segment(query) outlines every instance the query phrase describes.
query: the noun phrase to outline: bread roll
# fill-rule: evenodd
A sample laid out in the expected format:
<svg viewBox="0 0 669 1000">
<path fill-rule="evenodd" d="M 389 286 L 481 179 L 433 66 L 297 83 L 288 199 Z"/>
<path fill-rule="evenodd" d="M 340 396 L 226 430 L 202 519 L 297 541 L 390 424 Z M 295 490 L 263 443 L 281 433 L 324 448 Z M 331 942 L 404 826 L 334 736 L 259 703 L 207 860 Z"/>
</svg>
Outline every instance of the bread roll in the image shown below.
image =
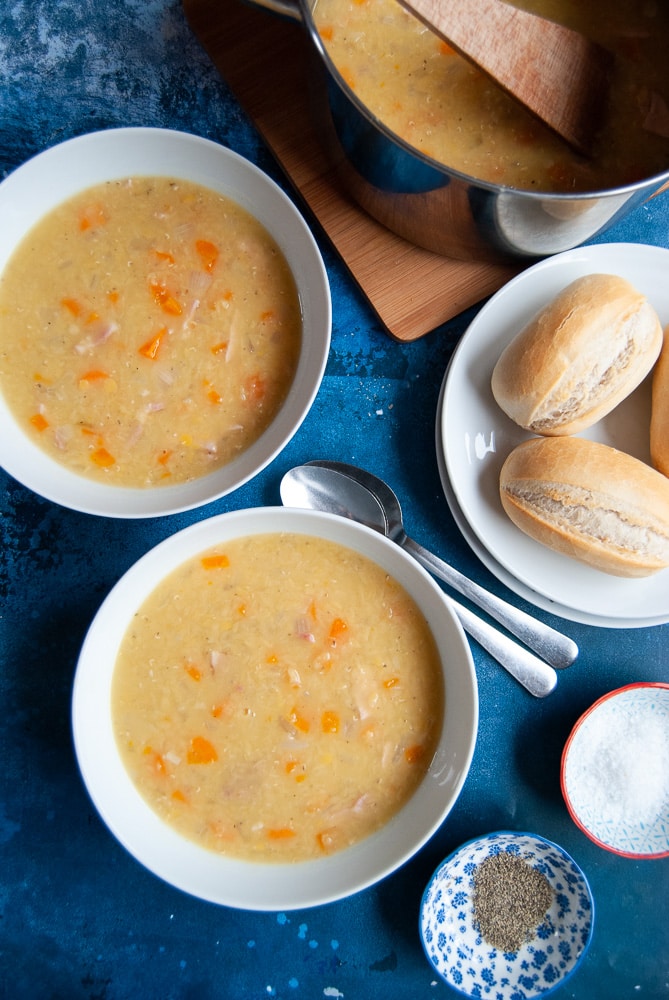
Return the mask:
<svg viewBox="0 0 669 1000">
<path fill-rule="evenodd" d="M 537 434 L 553 436 L 577 433 L 593 424 L 611 410 L 638 386 L 654 365 L 662 346 L 662 328 L 656 312 L 641 293 L 622 277 L 605 274 L 591 274 L 574 281 L 536 315 L 504 350 L 492 373 L 492 392 L 501 409 L 520 426 Z"/>
<path fill-rule="evenodd" d="M 646 576 L 669 566 L 669 480 L 645 463 L 610 446 L 575 437 L 539 438 L 523 442 L 513 450 L 504 463 L 500 476 L 500 497 L 504 509 L 513 522 L 529 536 L 551 548 L 609 574 L 628 577 Z"/>
<path fill-rule="evenodd" d="M 651 459 L 655 468 L 669 478 L 669 326 L 664 332 L 664 344 L 658 361 L 653 374 L 652 387 L 652 399 L 650 433 L 650 445 Z"/>
</svg>

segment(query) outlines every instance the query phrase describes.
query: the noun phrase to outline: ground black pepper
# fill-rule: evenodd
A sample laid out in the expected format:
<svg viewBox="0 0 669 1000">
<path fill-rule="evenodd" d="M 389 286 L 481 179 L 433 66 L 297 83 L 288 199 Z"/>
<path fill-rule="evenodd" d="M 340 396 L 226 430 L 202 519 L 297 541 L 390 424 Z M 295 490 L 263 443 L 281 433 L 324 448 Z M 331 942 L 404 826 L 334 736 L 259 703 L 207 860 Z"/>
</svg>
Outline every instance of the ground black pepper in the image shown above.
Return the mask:
<svg viewBox="0 0 669 1000">
<path fill-rule="evenodd" d="M 546 877 L 521 858 L 504 851 L 487 858 L 477 867 L 473 875 L 474 887 L 474 923 L 488 944 L 504 952 L 516 952 L 542 921 L 553 900 L 553 891 Z"/>
</svg>

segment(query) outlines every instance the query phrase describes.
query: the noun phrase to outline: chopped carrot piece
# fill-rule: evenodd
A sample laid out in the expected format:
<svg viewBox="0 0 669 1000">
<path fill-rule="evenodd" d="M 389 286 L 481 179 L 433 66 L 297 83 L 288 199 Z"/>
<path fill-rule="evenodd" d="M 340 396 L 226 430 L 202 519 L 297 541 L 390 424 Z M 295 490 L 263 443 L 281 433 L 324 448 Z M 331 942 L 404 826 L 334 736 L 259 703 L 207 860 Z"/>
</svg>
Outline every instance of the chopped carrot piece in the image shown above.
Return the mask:
<svg viewBox="0 0 669 1000">
<path fill-rule="evenodd" d="M 323 732 L 333 734 L 338 732 L 340 727 L 340 720 L 338 714 L 333 711 L 326 711 L 322 713 L 321 724 Z"/>
<path fill-rule="evenodd" d="M 91 454 L 91 460 L 100 467 L 109 467 L 115 464 L 115 459 L 106 448 L 100 447 Z"/>
<path fill-rule="evenodd" d="M 291 774 L 296 770 L 298 766 L 298 762 L 294 760 L 291 760 L 286 763 L 285 768 L 286 773 Z"/>
<path fill-rule="evenodd" d="M 206 764 L 214 762 L 218 759 L 218 755 L 214 746 L 206 739 L 200 736 L 196 736 L 191 741 L 191 745 L 187 755 L 187 760 L 189 764 Z"/>
<path fill-rule="evenodd" d="M 114 303 L 118 302 L 119 298 L 119 294 L 117 290 L 111 290 L 107 293 L 107 297 L 110 302 Z"/>
<path fill-rule="evenodd" d="M 151 282 L 150 287 L 154 300 L 163 310 L 171 315 L 181 315 L 182 311 L 181 305 L 170 293 L 163 284 L 156 282 Z"/>
<path fill-rule="evenodd" d="M 353 90 L 355 89 L 355 78 L 351 70 L 347 67 L 340 67 L 340 73 L 342 77 L 349 87 Z"/>
<path fill-rule="evenodd" d="M 407 748 L 405 751 L 405 758 L 410 765 L 419 761 L 424 757 L 425 749 L 423 745 L 415 745 Z"/>
<path fill-rule="evenodd" d="M 325 41 L 329 41 L 333 39 L 334 33 L 334 28 L 330 25 L 325 25 L 318 29 L 320 37 Z"/>
<path fill-rule="evenodd" d="M 30 423 L 34 426 L 37 431 L 42 432 L 49 426 L 49 423 L 44 416 L 40 413 L 35 413 L 30 419 Z"/>
<path fill-rule="evenodd" d="M 152 761 L 152 766 L 156 773 L 164 777 L 167 773 L 167 766 L 165 761 L 162 755 L 158 753 L 154 753 Z"/>
<path fill-rule="evenodd" d="M 339 637 L 348 631 L 348 624 L 341 618 L 337 617 L 332 622 L 329 632 L 329 637 L 332 639 Z"/>
<path fill-rule="evenodd" d="M 260 320 L 263 322 L 267 322 L 275 316 L 275 313 L 273 309 L 269 309 L 263 311 L 260 316 Z"/>
<path fill-rule="evenodd" d="M 267 834 L 268 838 L 276 840 L 287 839 L 295 836 L 295 831 L 288 827 L 284 827 L 280 828 L 271 828 L 267 830 Z"/>
<path fill-rule="evenodd" d="M 80 377 L 80 382 L 88 382 L 104 380 L 110 377 L 107 373 L 101 370 L 94 369 L 87 372 Z"/>
<path fill-rule="evenodd" d="M 188 803 L 187 799 L 183 792 L 179 789 L 177 789 L 172 792 L 171 798 L 184 804 Z"/>
<path fill-rule="evenodd" d="M 223 402 L 223 398 L 215 389 L 211 388 L 207 394 L 208 399 L 213 405 L 217 405 Z"/>
<path fill-rule="evenodd" d="M 163 339 L 167 332 L 167 328 L 162 327 L 155 336 L 142 345 L 139 349 L 139 353 L 148 359 L 155 360 L 157 356 Z"/>
<path fill-rule="evenodd" d="M 152 253 L 158 260 L 166 262 L 170 264 L 174 264 L 175 260 L 173 256 L 170 252 L 153 249 Z"/>
<path fill-rule="evenodd" d="M 226 352 L 228 348 L 228 342 L 223 341 L 216 344 L 211 347 L 211 352 L 216 355 L 221 354 Z"/>
<path fill-rule="evenodd" d="M 388 689 L 392 688 L 398 685 L 400 682 L 398 677 L 392 677 L 383 681 L 383 686 Z"/>
<path fill-rule="evenodd" d="M 173 453 L 171 450 L 165 449 L 160 453 L 157 459 L 158 464 L 165 466 Z"/>
<path fill-rule="evenodd" d="M 87 207 L 80 217 L 79 225 L 79 229 L 83 231 L 107 224 L 108 219 L 102 206 L 95 204 Z"/>
<path fill-rule="evenodd" d="M 220 718 L 223 713 L 224 705 L 214 705 L 211 710 L 211 715 L 215 718 Z"/>
<path fill-rule="evenodd" d="M 92 310 L 86 318 L 86 324 L 91 324 L 96 322 L 100 319 L 100 315 L 96 311 Z"/>
<path fill-rule="evenodd" d="M 226 554 L 215 554 L 214 555 L 202 557 L 201 562 L 203 567 L 208 570 L 210 569 L 225 568 L 230 565 L 229 558 Z"/>
<path fill-rule="evenodd" d="M 79 316 L 82 311 L 82 306 L 75 298 L 66 297 L 61 300 L 61 305 L 66 309 L 74 316 Z"/>
<path fill-rule="evenodd" d="M 269 664 L 276 664 L 280 661 L 279 660 L 277 655 L 272 653 L 273 654 L 269 654 L 266 658 L 266 662 Z"/>
<path fill-rule="evenodd" d="M 202 239 L 198 239 L 195 245 L 198 254 L 206 271 L 211 273 L 216 265 L 219 257 L 219 251 L 217 246 L 210 241 Z"/>
<path fill-rule="evenodd" d="M 454 55 L 455 51 L 452 46 L 448 44 L 445 40 L 439 40 L 439 50 L 440 54 L 445 55 Z"/>
<path fill-rule="evenodd" d="M 264 398 L 266 391 L 266 385 L 265 380 L 257 373 L 250 376 L 245 380 L 243 388 L 243 398 L 248 401 L 253 402 L 260 402 Z"/>
<path fill-rule="evenodd" d="M 195 664 L 189 661 L 184 665 L 185 672 L 195 681 L 200 681 L 202 676 L 201 672 Z"/>
<path fill-rule="evenodd" d="M 310 727 L 309 721 L 300 715 L 294 706 L 289 715 L 289 720 L 295 728 L 305 733 L 309 731 Z"/>
</svg>

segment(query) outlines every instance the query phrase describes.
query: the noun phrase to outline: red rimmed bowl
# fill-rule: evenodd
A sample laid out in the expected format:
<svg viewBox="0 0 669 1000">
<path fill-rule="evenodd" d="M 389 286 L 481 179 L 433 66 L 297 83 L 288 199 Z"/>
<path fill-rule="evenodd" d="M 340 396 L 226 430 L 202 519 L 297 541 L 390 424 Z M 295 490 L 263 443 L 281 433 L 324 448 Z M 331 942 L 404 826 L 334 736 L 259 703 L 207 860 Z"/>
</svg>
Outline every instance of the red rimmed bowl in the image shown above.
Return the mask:
<svg viewBox="0 0 669 1000">
<path fill-rule="evenodd" d="M 612 691 L 597 700 L 577 721 L 564 747 L 561 765 L 561 787 L 566 806 L 574 822 L 594 843 L 616 854 L 632 858 L 657 858 L 669 856 L 669 684 L 656 682 L 630 684 Z"/>
</svg>

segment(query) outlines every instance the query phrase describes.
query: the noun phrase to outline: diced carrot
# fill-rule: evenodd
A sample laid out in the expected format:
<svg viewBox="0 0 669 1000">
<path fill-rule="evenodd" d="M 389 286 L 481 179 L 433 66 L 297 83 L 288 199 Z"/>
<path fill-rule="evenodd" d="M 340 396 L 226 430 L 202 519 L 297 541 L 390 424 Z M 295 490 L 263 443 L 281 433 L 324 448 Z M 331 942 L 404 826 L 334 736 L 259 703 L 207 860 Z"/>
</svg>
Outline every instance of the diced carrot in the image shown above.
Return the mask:
<svg viewBox="0 0 669 1000">
<path fill-rule="evenodd" d="M 355 90 L 355 78 L 351 70 L 347 67 L 340 67 L 340 73 L 342 77 L 349 87 L 353 90 Z"/>
<path fill-rule="evenodd" d="M 153 249 L 152 252 L 155 257 L 160 261 L 162 261 L 172 265 L 176 262 L 173 256 L 170 252 Z"/>
<path fill-rule="evenodd" d="M 387 689 L 393 688 L 393 687 L 397 686 L 400 682 L 398 677 L 391 677 L 383 681 L 383 686 Z"/>
<path fill-rule="evenodd" d="M 339 617 L 336 617 L 331 624 L 329 632 L 329 636 L 331 639 L 335 639 L 341 636 L 347 632 L 348 628 L 346 621 Z"/>
<path fill-rule="evenodd" d="M 219 758 L 215 748 L 207 738 L 196 736 L 191 741 L 190 749 L 187 754 L 187 760 L 189 764 L 197 765 L 213 763 Z"/>
<path fill-rule="evenodd" d="M 108 222 L 107 217 L 103 207 L 98 204 L 94 204 L 87 207 L 80 216 L 79 227 L 80 231 L 85 231 L 89 229 L 104 225 Z"/>
<path fill-rule="evenodd" d="M 295 831 L 289 827 L 284 827 L 280 828 L 269 828 L 267 831 L 267 835 L 269 839 L 277 840 L 288 839 L 295 836 Z"/>
<path fill-rule="evenodd" d="M 184 794 L 180 789 L 175 789 L 172 793 L 171 798 L 184 804 L 188 804 L 188 800 Z"/>
<path fill-rule="evenodd" d="M 104 468 L 114 465 L 116 460 L 105 447 L 100 447 L 91 454 L 91 460 L 97 465 Z"/>
<path fill-rule="evenodd" d="M 107 293 L 107 297 L 110 302 L 114 303 L 118 302 L 119 298 L 119 292 L 113 289 Z"/>
<path fill-rule="evenodd" d="M 405 753 L 405 758 L 410 765 L 419 761 L 424 757 L 425 751 L 425 747 L 419 744 L 406 748 Z"/>
<path fill-rule="evenodd" d="M 61 298 L 61 305 L 74 316 L 80 316 L 83 306 L 75 299 L 70 297 Z"/>
<path fill-rule="evenodd" d="M 320 37 L 325 41 L 329 41 L 333 39 L 334 33 L 334 29 L 332 25 L 324 25 L 318 29 Z"/>
<path fill-rule="evenodd" d="M 163 339 L 167 333 L 167 328 L 163 327 L 149 340 L 146 342 L 138 349 L 140 354 L 150 360 L 155 360 L 158 354 Z"/>
<path fill-rule="evenodd" d="M 81 433 L 86 436 L 97 436 L 97 432 L 94 429 L 84 425 L 85 426 L 81 426 Z M 99 440 L 101 441 L 101 437 Z"/>
<path fill-rule="evenodd" d="M 267 322 L 272 319 L 275 315 L 274 309 L 269 309 L 263 311 L 260 315 L 261 322 Z"/>
<path fill-rule="evenodd" d="M 340 727 L 340 720 L 338 715 L 335 711 L 324 711 L 321 718 L 321 726 L 324 733 L 334 734 L 338 732 Z"/>
<path fill-rule="evenodd" d="M 189 661 L 184 664 L 184 668 L 187 674 L 195 681 L 200 681 L 202 676 L 201 672 L 195 664 Z"/>
<path fill-rule="evenodd" d="M 165 466 L 173 453 L 172 450 L 164 449 L 159 455 L 157 459 L 158 464 Z"/>
<path fill-rule="evenodd" d="M 226 302 L 231 302 L 234 297 L 234 293 L 231 289 L 227 289 L 222 295 L 221 298 Z"/>
<path fill-rule="evenodd" d="M 271 664 L 273 665 L 278 663 L 279 659 L 277 655 L 273 653 L 272 654 L 268 654 L 266 658 L 266 663 Z"/>
<path fill-rule="evenodd" d="M 96 322 L 100 319 L 100 315 L 93 309 L 87 316 L 85 321 L 88 325 L 92 324 Z"/>
<path fill-rule="evenodd" d="M 110 376 L 106 372 L 98 369 L 94 369 L 87 372 L 80 377 L 80 382 L 87 382 L 106 380 Z"/>
<path fill-rule="evenodd" d="M 248 401 L 253 402 L 260 402 L 264 398 L 266 391 L 266 384 L 264 379 L 257 373 L 246 378 L 243 387 L 243 398 Z"/>
<path fill-rule="evenodd" d="M 221 354 L 226 352 L 228 348 L 228 341 L 221 341 L 211 347 L 211 352 L 215 355 Z"/>
<path fill-rule="evenodd" d="M 219 718 L 223 715 L 224 706 L 219 704 L 220 705 L 214 705 L 211 710 L 211 715 L 215 718 Z"/>
<path fill-rule="evenodd" d="M 159 775 L 164 777 L 167 773 L 167 766 L 165 761 L 162 755 L 158 753 L 154 753 L 152 761 L 152 769 Z"/>
<path fill-rule="evenodd" d="M 163 284 L 152 281 L 150 284 L 150 289 L 155 302 L 166 312 L 171 315 L 181 315 L 182 311 L 182 307 L 173 295 L 167 289 Z"/>
<path fill-rule="evenodd" d="M 39 412 L 30 417 L 30 423 L 34 426 L 37 431 L 42 432 L 50 425 L 46 418 Z"/>
<path fill-rule="evenodd" d="M 298 762 L 294 760 L 289 760 L 285 766 L 285 770 L 287 774 L 292 774 L 296 770 L 298 766 Z"/>
<path fill-rule="evenodd" d="M 202 557 L 201 562 L 203 567 L 208 570 L 228 567 L 230 564 L 228 555 L 222 554 L 214 554 L 214 555 Z"/>
<path fill-rule="evenodd" d="M 455 51 L 452 46 L 448 44 L 445 40 L 439 40 L 439 50 L 440 54 L 445 55 L 454 55 Z"/>
<path fill-rule="evenodd" d="M 197 252 L 202 262 L 204 268 L 207 272 L 211 273 L 216 265 L 219 257 L 219 250 L 217 246 L 209 240 L 199 239 L 195 244 Z"/>
<path fill-rule="evenodd" d="M 293 707 L 289 715 L 289 720 L 294 727 L 304 733 L 308 732 L 310 728 L 310 724 L 308 720 L 299 714 L 296 707 Z"/>
<path fill-rule="evenodd" d="M 213 405 L 218 405 L 222 403 L 223 399 L 221 395 L 214 389 L 212 387 L 207 394 L 207 397 Z"/>
</svg>

